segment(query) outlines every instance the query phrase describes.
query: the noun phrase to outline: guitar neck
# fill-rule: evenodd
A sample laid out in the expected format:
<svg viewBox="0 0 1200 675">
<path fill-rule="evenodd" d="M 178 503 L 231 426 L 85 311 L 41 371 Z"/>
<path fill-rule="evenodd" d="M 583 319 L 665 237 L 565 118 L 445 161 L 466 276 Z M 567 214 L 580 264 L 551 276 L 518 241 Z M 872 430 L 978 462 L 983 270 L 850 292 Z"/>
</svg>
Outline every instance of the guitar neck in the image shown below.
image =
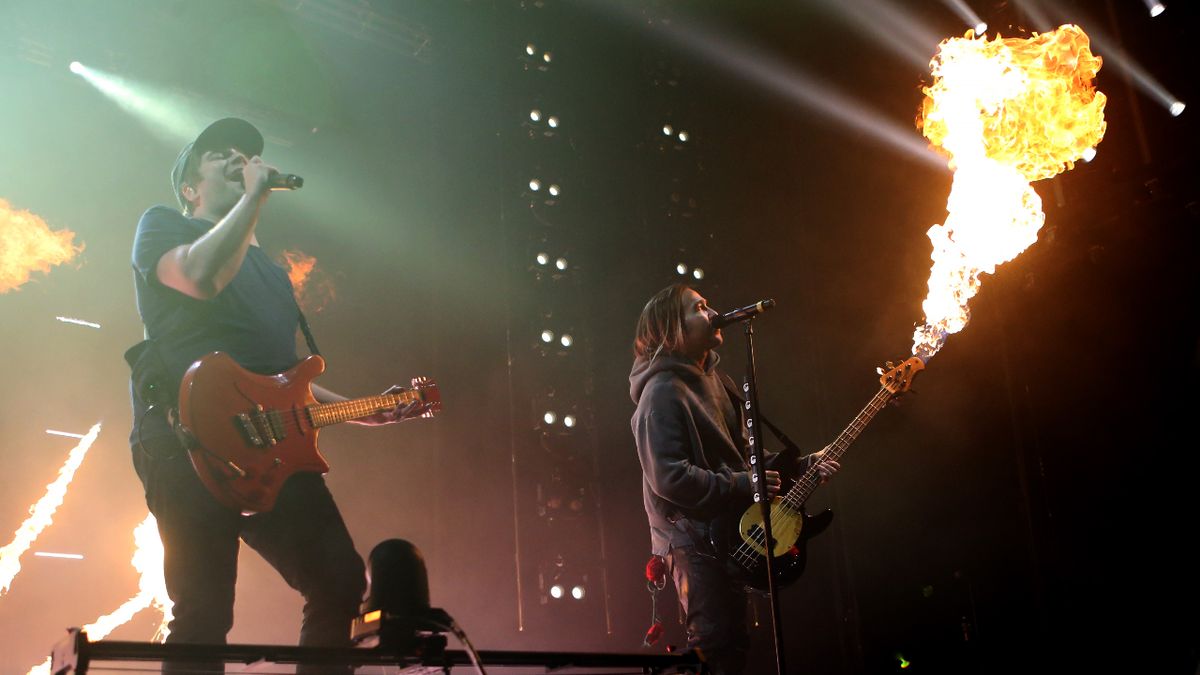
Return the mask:
<svg viewBox="0 0 1200 675">
<path fill-rule="evenodd" d="M 851 444 L 855 441 L 862 431 L 873 418 L 887 403 L 893 396 L 888 390 L 882 386 L 877 393 L 830 445 L 823 459 L 839 460 Z M 799 478 L 794 486 L 782 497 L 783 501 L 793 508 L 798 509 L 802 506 L 820 483 L 820 475 L 813 465 Z"/>
<path fill-rule="evenodd" d="M 321 427 L 363 418 L 382 412 L 393 409 L 399 405 L 421 400 L 420 391 L 408 390 L 394 394 L 386 394 L 330 403 L 309 405 L 306 409 L 314 427 Z"/>
</svg>

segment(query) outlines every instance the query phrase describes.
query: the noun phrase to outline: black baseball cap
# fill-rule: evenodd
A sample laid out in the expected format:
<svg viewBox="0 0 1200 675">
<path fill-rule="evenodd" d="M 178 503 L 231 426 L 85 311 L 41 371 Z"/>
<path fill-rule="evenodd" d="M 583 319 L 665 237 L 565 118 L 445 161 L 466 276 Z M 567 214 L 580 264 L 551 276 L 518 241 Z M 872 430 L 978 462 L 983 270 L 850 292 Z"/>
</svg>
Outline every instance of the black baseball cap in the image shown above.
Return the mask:
<svg viewBox="0 0 1200 675">
<path fill-rule="evenodd" d="M 186 208 L 187 204 L 181 194 L 184 177 L 191 163 L 207 151 L 231 148 L 236 148 L 249 156 L 261 155 L 264 147 L 264 138 L 257 128 L 243 119 L 230 117 L 221 119 L 212 123 L 199 134 L 194 141 L 186 145 L 181 151 L 173 168 L 171 176 L 174 193 L 181 207 Z"/>
</svg>

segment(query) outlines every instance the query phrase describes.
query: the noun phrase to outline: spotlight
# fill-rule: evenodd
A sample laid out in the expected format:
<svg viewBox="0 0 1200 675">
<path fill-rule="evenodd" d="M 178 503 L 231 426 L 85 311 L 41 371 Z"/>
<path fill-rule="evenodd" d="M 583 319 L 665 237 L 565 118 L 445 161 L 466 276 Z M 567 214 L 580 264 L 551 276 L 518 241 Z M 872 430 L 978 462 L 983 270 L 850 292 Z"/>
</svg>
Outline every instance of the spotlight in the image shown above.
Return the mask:
<svg viewBox="0 0 1200 675">
<path fill-rule="evenodd" d="M 547 123 L 550 128 L 557 128 L 559 124 L 559 120 L 557 116 L 551 116 L 547 119 Z"/>
<path fill-rule="evenodd" d="M 692 271 L 692 275 L 696 280 L 700 280 L 704 278 L 704 272 L 702 268 L 697 267 Z"/>
<path fill-rule="evenodd" d="M 581 585 L 577 585 L 572 587 L 571 592 L 572 597 L 576 600 L 582 600 L 585 595 L 585 588 Z"/>
<path fill-rule="evenodd" d="M 548 189 L 549 194 L 552 196 L 557 196 L 561 193 L 561 188 L 556 184 L 551 184 Z"/>
<path fill-rule="evenodd" d="M 1185 110 L 1186 106 L 1182 101 L 1174 101 L 1170 106 L 1169 111 L 1172 116 L 1178 116 Z"/>
<path fill-rule="evenodd" d="M 69 71 L 75 74 L 80 74 L 84 71 L 84 67 L 82 63 L 78 61 L 72 61 L 69 65 Z"/>
<path fill-rule="evenodd" d="M 569 414 L 564 416 L 563 421 L 564 426 L 568 428 L 573 428 L 577 421 L 575 415 Z"/>
<path fill-rule="evenodd" d="M 536 46 L 532 43 L 527 43 L 525 48 L 525 52 L 528 56 L 532 56 L 537 52 Z"/>
<path fill-rule="evenodd" d="M 551 425 L 555 423 L 557 419 L 557 415 L 552 411 L 546 411 L 543 416 L 543 419 L 546 424 Z"/>
<path fill-rule="evenodd" d="M 541 117 L 541 111 L 537 109 L 532 109 L 529 114 L 530 121 L 536 122 L 540 121 Z"/>
<path fill-rule="evenodd" d="M 552 60 L 552 56 L 551 52 L 548 51 L 543 53 L 543 61 L 546 63 L 550 63 Z"/>
<path fill-rule="evenodd" d="M 541 181 L 535 178 L 530 180 L 528 184 L 530 190 L 536 192 L 540 190 L 541 186 Z"/>
<path fill-rule="evenodd" d="M 561 599 L 564 594 L 564 589 L 562 585 L 558 584 L 555 584 L 550 587 L 550 596 L 556 599 Z"/>
<path fill-rule="evenodd" d="M 547 265 L 549 261 L 548 254 L 543 252 L 539 252 L 536 257 L 537 264 L 542 265 Z"/>
<path fill-rule="evenodd" d="M 555 262 L 556 268 L 561 271 L 565 271 L 568 266 L 568 261 L 563 257 L 559 257 Z"/>
<path fill-rule="evenodd" d="M 1083 161 L 1087 162 L 1091 162 L 1095 157 L 1097 153 L 1096 149 L 1093 146 L 1084 150 L 1082 157 Z"/>
<path fill-rule="evenodd" d="M 541 338 L 543 342 L 548 343 L 552 342 L 554 339 L 554 333 L 549 330 L 543 330 L 541 334 Z"/>
<path fill-rule="evenodd" d="M 688 274 L 688 266 L 683 263 L 678 263 L 676 267 L 676 271 L 680 276 Z"/>
<path fill-rule="evenodd" d="M 662 133 L 666 136 L 672 136 L 674 132 L 672 125 L 667 124 L 662 127 Z"/>
<path fill-rule="evenodd" d="M 1160 2 L 1154 2 L 1149 8 L 1149 12 L 1151 17 L 1156 17 L 1160 15 L 1165 11 L 1166 7 Z"/>
<path fill-rule="evenodd" d="M 561 343 L 563 347 L 570 347 L 573 343 L 573 337 L 569 334 L 563 334 L 560 339 L 560 343 Z"/>
<path fill-rule="evenodd" d="M 684 131 L 680 131 L 678 134 L 678 138 L 680 142 L 687 142 L 690 136 L 689 136 L 688 132 Z"/>
<path fill-rule="evenodd" d="M 981 36 L 985 34 L 988 28 L 988 23 L 980 21 L 974 28 L 975 33 L 977 36 Z"/>
</svg>

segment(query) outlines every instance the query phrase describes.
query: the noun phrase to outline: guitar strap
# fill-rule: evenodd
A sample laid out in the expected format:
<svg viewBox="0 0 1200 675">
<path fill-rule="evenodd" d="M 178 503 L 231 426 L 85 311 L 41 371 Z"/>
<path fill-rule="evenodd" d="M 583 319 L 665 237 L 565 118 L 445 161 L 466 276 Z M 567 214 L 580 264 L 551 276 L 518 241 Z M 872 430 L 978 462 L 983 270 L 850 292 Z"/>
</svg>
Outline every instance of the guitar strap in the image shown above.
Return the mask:
<svg viewBox="0 0 1200 675">
<path fill-rule="evenodd" d="M 797 444 L 793 441 L 780 429 L 768 419 L 760 413 L 759 420 L 763 425 L 773 433 L 784 446 L 787 451 L 795 451 L 799 457 L 800 450 Z M 724 376 L 721 380 L 728 394 L 735 405 L 741 409 L 745 408 L 745 399 L 742 397 L 733 384 L 731 379 Z"/>
<path fill-rule="evenodd" d="M 299 323 L 307 344 L 308 348 L 313 355 L 321 355 L 314 338 L 312 334 L 307 320 L 304 314 L 300 309 L 297 302 L 297 309 L 299 313 Z"/>
</svg>

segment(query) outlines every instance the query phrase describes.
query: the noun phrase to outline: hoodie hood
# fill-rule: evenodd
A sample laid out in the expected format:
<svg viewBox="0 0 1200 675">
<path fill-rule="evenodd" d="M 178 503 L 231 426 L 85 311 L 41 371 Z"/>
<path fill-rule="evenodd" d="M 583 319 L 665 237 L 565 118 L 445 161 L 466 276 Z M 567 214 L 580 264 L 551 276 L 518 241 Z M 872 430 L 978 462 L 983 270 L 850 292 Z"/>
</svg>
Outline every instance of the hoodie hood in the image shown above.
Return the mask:
<svg viewBox="0 0 1200 675">
<path fill-rule="evenodd" d="M 661 353 L 649 360 L 642 357 L 635 358 L 629 377 L 631 398 L 635 404 L 639 402 L 645 386 L 657 373 L 665 371 L 674 371 L 686 381 L 695 381 L 712 372 L 721 360 L 716 351 L 709 351 L 703 371 L 694 361 L 675 353 Z"/>
</svg>

